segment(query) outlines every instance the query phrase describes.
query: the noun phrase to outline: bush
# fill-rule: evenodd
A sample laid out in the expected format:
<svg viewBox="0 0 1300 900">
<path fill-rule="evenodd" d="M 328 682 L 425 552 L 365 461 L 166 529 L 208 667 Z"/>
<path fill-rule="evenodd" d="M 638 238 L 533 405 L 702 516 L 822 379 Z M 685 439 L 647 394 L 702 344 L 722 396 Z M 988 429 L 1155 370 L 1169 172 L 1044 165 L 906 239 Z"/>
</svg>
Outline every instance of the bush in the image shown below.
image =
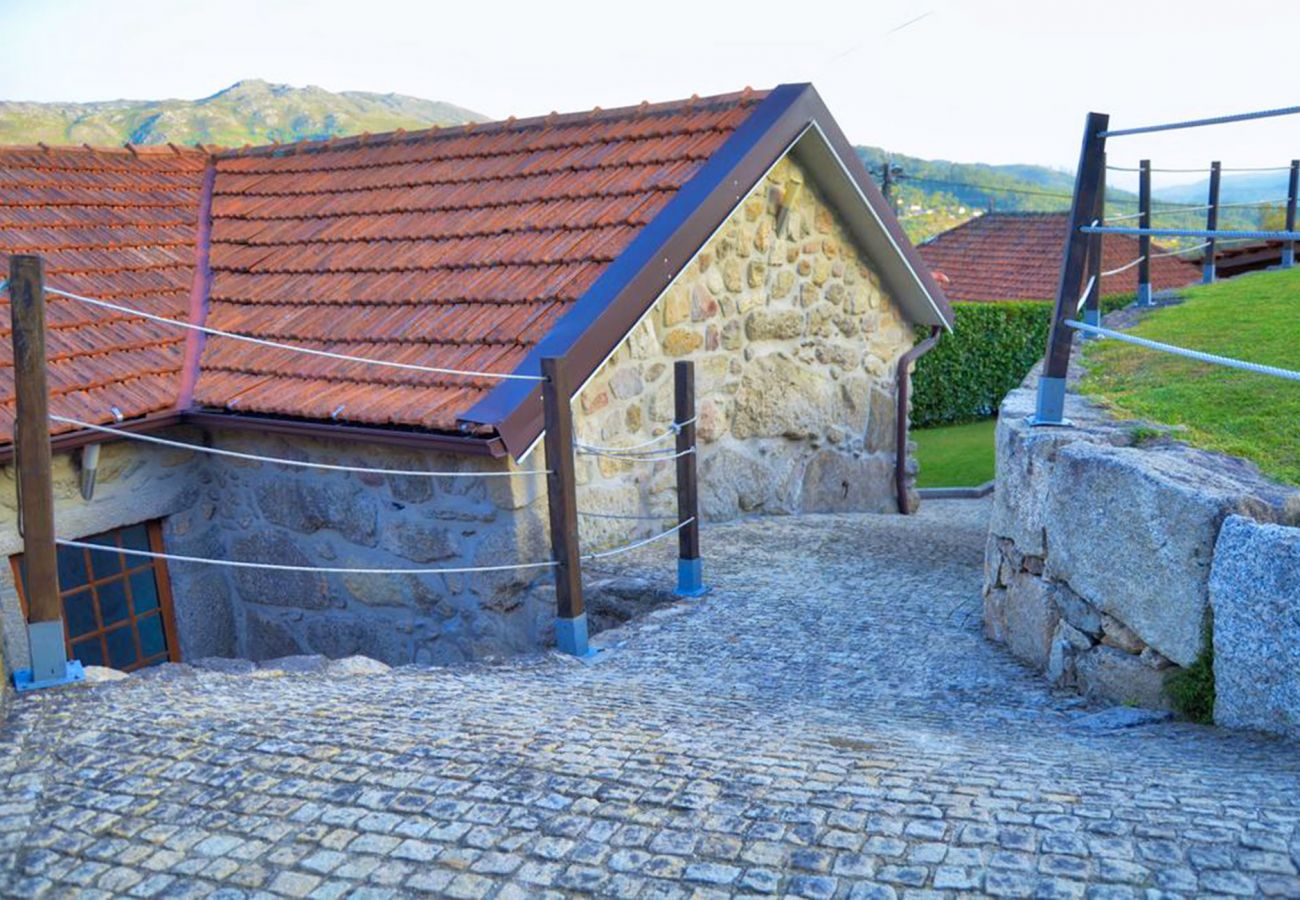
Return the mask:
<svg viewBox="0 0 1300 900">
<path fill-rule="evenodd" d="M 1003 301 L 995 302 L 953 302 L 955 318 L 954 332 L 943 336 L 935 347 L 918 361 L 913 378 L 914 389 L 911 422 L 916 427 L 955 424 L 993 416 L 1005 395 L 1019 385 L 1045 352 L 1053 306 L 1052 301 Z M 1107 312 L 1132 302 L 1128 295 L 1103 298 L 1103 311 Z"/>
</svg>

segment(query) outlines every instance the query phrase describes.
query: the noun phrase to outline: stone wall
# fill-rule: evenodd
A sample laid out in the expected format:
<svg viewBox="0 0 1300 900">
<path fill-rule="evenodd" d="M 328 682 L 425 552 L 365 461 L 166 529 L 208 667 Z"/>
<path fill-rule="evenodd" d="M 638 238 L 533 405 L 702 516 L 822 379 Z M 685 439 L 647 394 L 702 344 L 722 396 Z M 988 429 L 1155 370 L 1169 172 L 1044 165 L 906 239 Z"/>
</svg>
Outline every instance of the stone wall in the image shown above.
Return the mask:
<svg viewBox="0 0 1300 900">
<path fill-rule="evenodd" d="M 1225 519 L 1244 516 L 1246 522 L 1300 523 L 1300 492 L 1268 481 L 1244 461 L 1192 448 L 1166 437 L 1150 441 L 1150 425 L 1116 420 L 1074 392 L 1067 395 L 1068 428 L 1032 428 L 1024 421 L 1034 407 L 1034 390 L 1023 386 L 1004 400 L 996 433 L 997 477 L 986 563 L 984 622 L 987 635 L 1044 673 L 1049 680 L 1101 700 L 1167 708 L 1165 682 L 1171 674 L 1195 661 L 1202 651 L 1207 624 L 1213 618 L 1216 650 L 1222 628 L 1218 620 L 1220 604 L 1247 604 L 1253 615 L 1272 616 L 1264 598 L 1246 599 L 1235 591 L 1215 593 L 1213 573 L 1222 563 Z M 1300 593 L 1291 600 L 1292 616 L 1300 615 Z M 1238 572 L 1225 578 L 1235 583 L 1252 578 Z M 1263 579 L 1265 562 L 1257 561 L 1255 575 Z M 1036 372 L 1025 383 L 1036 384 Z"/>
<path fill-rule="evenodd" d="M 753 513 L 896 509 L 893 478 L 897 360 L 913 343 L 913 332 L 825 202 L 797 165 L 784 159 L 767 175 L 575 398 L 575 429 L 583 442 L 613 446 L 633 445 L 663 431 L 673 419 L 673 360 L 696 360 L 701 512 L 712 521 Z M 77 496 L 75 468 L 67 455 L 59 456 L 59 533 L 74 537 L 159 517 L 169 552 L 202 557 L 345 568 L 467 567 L 549 559 L 544 478 L 487 475 L 507 468 L 546 469 L 541 444 L 522 463 L 222 429 L 206 435 L 180 429 L 179 438 L 267 456 L 396 469 L 484 472 L 484 477 L 427 479 L 300 470 L 206 455 L 168 454 L 142 444 L 108 444 L 102 456 L 100 490 L 89 505 Z M 309 652 L 335 657 L 358 653 L 390 663 L 446 663 L 525 651 L 551 643 L 554 608 L 545 590 L 527 590 L 550 580 L 546 569 L 506 573 L 389 576 L 259 571 L 174 563 L 170 572 L 183 657 L 238 656 L 259 659 Z M 675 519 L 675 465 L 579 457 L 579 507 L 596 513 L 668 514 L 662 522 L 630 522 L 590 517 L 580 520 L 584 550 L 601 549 L 663 530 Z M 9 661 L 21 665 L 27 656 L 21 618 L 7 570 L 0 577 Z M 666 566 L 664 584 L 671 587 L 676 573 Z M 12 471 L 6 502 L 12 517 Z"/>
<path fill-rule="evenodd" d="M 576 425 L 581 441 L 627 446 L 661 432 L 673 418 L 673 360 L 691 357 L 696 363 L 700 489 L 703 515 L 714 521 L 752 513 L 896 510 L 894 466 L 897 359 L 914 344 L 914 332 L 830 208 L 793 160 L 780 161 L 663 295 L 629 337 L 579 393 Z M 648 473 L 637 463 L 587 458 L 579 474 L 595 510 L 634 508 L 652 512 L 673 508 L 671 463 Z M 591 523 L 594 533 L 615 535 L 618 527 Z"/>
</svg>

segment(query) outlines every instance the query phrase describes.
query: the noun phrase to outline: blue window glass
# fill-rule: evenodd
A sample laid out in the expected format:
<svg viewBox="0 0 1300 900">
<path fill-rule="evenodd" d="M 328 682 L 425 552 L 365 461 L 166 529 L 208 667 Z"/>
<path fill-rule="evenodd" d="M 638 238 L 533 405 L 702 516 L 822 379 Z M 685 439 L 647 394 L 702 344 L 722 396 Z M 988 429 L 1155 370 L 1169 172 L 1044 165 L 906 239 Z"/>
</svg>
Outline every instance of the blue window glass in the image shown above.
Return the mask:
<svg viewBox="0 0 1300 900">
<path fill-rule="evenodd" d="M 121 546 L 130 549 L 151 551 L 147 527 L 143 524 L 122 529 L 119 533 L 121 540 Z M 142 557 L 132 557 L 127 560 L 128 566 L 134 566 L 142 564 L 146 558 Z"/>
<path fill-rule="evenodd" d="M 136 615 L 141 615 L 157 608 L 159 603 L 156 576 L 154 570 L 152 568 L 136 572 L 131 575 L 129 580 L 132 599 L 132 606 Z"/>
<path fill-rule="evenodd" d="M 88 666 L 92 665 L 99 666 L 105 665 L 101 639 L 97 636 L 80 642 L 73 645 L 73 656 L 84 665 Z"/>
<path fill-rule="evenodd" d="M 106 632 L 105 639 L 108 649 L 109 665 L 114 668 L 124 670 L 134 665 L 137 660 L 137 655 L 133 630 L 130 625 Z"/>
<path fill-rule="evenodd" d="M 115 548 L 111 551 L 101 550 L 91 550 L 90 555 L 92 575 L 93 579 L 101 579 L 119 573 L 122 569 L 122 555 L 116 551 L 116 542 L 110 533 L 87 537 L 86 542 Z"/>
<path fill-rule="evenodd" d="M 95 590 L 98 596 L 102 621 L 105 628 L 126 620 L 130 614 L 127 602 L 125 581 L 121 580 L 116 580 L 99 584 Z"/>
<path fill-rule="evenodd" d="M 66 547 L 60 546 L 57 550 L 58 574 L 60 590 L 64 592 L 72 590 L 87 583 L 88 579 L 85 558 L 85 551 L 80 548 Z"/>
<path fill-rule="evenodd" d="M 156 614 L 138 621 L 139 632 L 142 655 L 147 659 L 166 652 L 166 644 L 161 616 Z"/>
<path fill-rule="evenodd" d="M 95 614 L 92 593 L 88 588 L 71 595 L 64 595 L 64 610 L 69 636 L 74 640 L 79 637 L 98 631 L 99 627 Z"/>
</svg>

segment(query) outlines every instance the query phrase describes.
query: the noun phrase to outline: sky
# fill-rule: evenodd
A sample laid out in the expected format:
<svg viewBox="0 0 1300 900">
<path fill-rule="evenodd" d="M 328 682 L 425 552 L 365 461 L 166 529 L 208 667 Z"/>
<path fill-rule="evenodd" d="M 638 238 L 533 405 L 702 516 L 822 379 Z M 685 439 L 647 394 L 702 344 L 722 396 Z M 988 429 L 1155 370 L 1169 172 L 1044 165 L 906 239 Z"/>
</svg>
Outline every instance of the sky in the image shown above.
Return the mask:
<svg viewBox="0 0 1300 900">
<path fill-rule="evenodd" d="M 454 3 L 393 0 L 166 0 L 0 0 L 0 99 L 68 101 L 205 97 L 244 77 L 342 90 L 393 92 L 453 102 L 496 118 L 625 105 L 798 81 L 813 81 L 850 140 L 922 157 L 998 163 L 1037 163 L 1074 171 L 1085 113 L 1103 110 L 1118 127 L 1298 104 L 1296 36 L 1300 10 L 1289 2 L 1178 0 L 1093 0 L 1087 5 L 1059 0 L 884 0 L 830 3 L 813 0 L 749 0 L 743 3 L 660 0 L 649 4 L 498 0 Z M 1300 116 L 1276 120 L 1111 141 L 1109 160 L 1123 166 L 1146 156 L 1162 167 L 1200 167 L 1219 157 L 1226 166 L 1273 166 L 1300 155 Z"/>
</svg>

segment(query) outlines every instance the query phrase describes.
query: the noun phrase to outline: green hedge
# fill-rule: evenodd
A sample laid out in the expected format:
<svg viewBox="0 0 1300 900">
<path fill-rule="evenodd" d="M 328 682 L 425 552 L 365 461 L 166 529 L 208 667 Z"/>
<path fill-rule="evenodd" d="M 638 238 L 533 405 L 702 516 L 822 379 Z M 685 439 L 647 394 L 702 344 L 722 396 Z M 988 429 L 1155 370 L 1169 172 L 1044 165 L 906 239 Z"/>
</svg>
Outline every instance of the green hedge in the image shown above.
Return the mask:
<svg viewBox="0 0 1300 900">
<path fill-rule="evenodd" d="M 994 415 L 1004 396 L 1018 385 L 1044 353 L 1051 320 L 1051 301 L 1001 301 L 980 303 L 962 302 L 952 303 L 955 316 L 954 332 L 943 336 L 935 347 L 918 361 L 913 378 L 912 424 L 918 428 L 966 422 Z M 1132 296 L 1103 297 L 1103 312 L 1130 304 Z"/>
</svg>

